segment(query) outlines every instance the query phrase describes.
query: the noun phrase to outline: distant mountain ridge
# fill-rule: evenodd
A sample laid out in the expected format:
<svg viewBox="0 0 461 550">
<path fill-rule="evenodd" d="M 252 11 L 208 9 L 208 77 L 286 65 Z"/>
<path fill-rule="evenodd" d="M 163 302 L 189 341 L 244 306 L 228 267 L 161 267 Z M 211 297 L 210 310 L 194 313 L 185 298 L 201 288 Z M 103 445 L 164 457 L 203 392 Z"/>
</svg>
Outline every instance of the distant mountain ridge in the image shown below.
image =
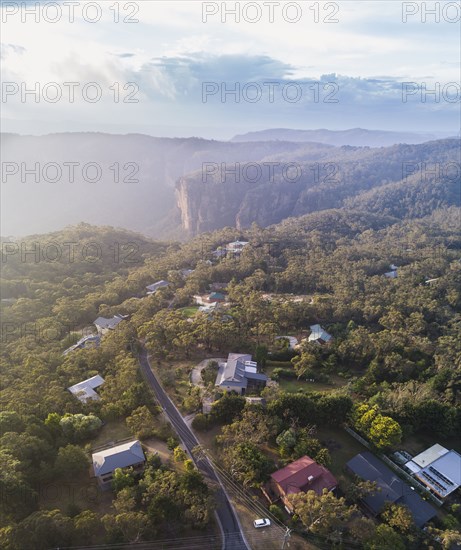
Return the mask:
<svg viewBox="0 0 461 550">
<path fill-rule="evenodd" d="M 416 144 L 403 144 L 381 147 L 346 145 L 341 146 L 309 141 L 273 141 L 229 142 L 192 138 L 160 138 L 139 134 L 115 135 L 89 132 L 26 136 L 3 133 L 1 147 L 2 163 L 16 169 L 16 174 L 2 175 L 2 234 L 15 236 L 52 231 L 67 225 L 81 222 L 125 228 L 158 238 L 184 239 L 196 234 L 228 226 L 244 228 L 255 222 L 262 226 L 271 225 L 289 217 L 296 217 L 321 210 L 342 208 L 389 214 L 399 218 L 426 215 L 434 209 L 459 203 L 459 175 L 446 178 L 421 178 L 417 168 L 422 163 L 460 163 L 460 139 L 445 139 Z M 97 163 L 102 174 L 94 182 L 81 176 L 86 163 Z M 250 182 L 245 176 L 235 179 L 235 174 L 251 165 L 262 173 Z M 299 178 L 288 180 L 283 168 L 290 164 L 298 167 L 301 173 Z M 76 163 L 75 178 L 71 181 L 67 178 L 65 164 Z M 58 164 L 63 171 L 62 177 L 53 182 L 53 164 Z M 36 179 L 30 172 L 38 162 L 40 171 Z M 406 164 L 413 168 L 405 175 Z M 23 175 L 22 164 L 29 173 Z"/>
<path fill-rule="evenodd" d="M 383 148 L 357 147 L 351 146 L 333 147 L 305 144 L 300 148 L 282 155 L 264 157 L 259 162 L 261 176 L 256 179 L 246 178 L 243 166 L 226 165 L 205 176 L 201 171 L 191 173 L 179 179 L 176 186 L 177 203 L 181 212 L 182 226 L 191 235 L 227 226 L 243 229 L 255 222 L 262 227 L 278 223 L 289 217 L 298 217 L 312 212 L 342 208 L 383 213 L 400 218 L 426 216 L 437 208 L 459 205 L 460 172 L 460 139 L 446 139 L 420 144 L 410 145 L 404 144 Z M 284 170 L 290 163 L 296 166 L 296 177 Z M 272 163 L 274 167 L 273 175 L 261 169 Z M 430 174 L 435 166 L 439 166 L 440 174 Z M 380 189 L 388 191 L 390 198 L 386 202 L 386 192 Z"/>
<path fill-rule="evenodd" d="M 326 129 L 304 130 L 277 128 L 251 132 L 235 136 L 229 141 L 234 142 L 275 141 L 310 142 L 314 142 L 328 144 L 336 146 L 348 145 L 355 146 L 366 146 L 377 147 L 388 146 L 399 143 L 415 144 L 437 139 L 437 134 L 423 133 L 370 130 L 359 128 L 335 131 Z M 450 137 L 446 135 L 443 137 Z"/>
</svg>

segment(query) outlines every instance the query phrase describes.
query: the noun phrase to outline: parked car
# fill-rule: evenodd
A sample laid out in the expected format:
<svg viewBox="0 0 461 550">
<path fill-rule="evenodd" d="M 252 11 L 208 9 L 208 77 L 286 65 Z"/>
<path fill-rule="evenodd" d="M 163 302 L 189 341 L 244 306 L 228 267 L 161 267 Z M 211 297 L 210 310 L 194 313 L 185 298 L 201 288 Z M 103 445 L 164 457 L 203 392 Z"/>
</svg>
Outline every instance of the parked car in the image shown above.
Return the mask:
<svg viewBox="0 0 461 550">
<path fill-rule="evenodd" d="M 270 520 L 267 518 L 261 518 L 263 519 L 258 519 L 254 521 L 254 527 L 256 528 L 260 528 L 268 526 L 272 525 L 271 524 Z"/>
</svg>

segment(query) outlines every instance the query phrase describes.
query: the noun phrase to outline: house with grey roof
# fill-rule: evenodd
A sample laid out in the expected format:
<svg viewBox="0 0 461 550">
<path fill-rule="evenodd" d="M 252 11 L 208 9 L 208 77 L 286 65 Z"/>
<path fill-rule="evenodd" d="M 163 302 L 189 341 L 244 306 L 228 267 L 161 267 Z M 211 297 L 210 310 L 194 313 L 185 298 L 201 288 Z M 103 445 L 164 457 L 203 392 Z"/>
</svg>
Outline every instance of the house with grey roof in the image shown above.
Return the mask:
<svg viewBox="0 0 461 550">
<path fill-rule="evenodd" d="M 118 324 L 129 317 L 126 315 L 117 314 L 110 318 L 99 317 L 94 321 L 94 325 L 95 325 L 99 334 L 102 335 L 106 334 L 109 331 L 115 329 Z"/>
<path fill-rule="evenodd" d="M 87 403 L 87 401 L 96 400 L 100 400 L 100 396 L 95 391 L 96 388 L 102 385 L 105 381 L 100 375 L 97 375 L 92 377 L 67 388 L 67 390 L 83 403 Z"/>
<path fill-rule="evenodd" d="M 100 334 L 91 334 L 82 337 L 77 343 L 71 346 L 64 351 L 62 355 L 67 355 L 73 351 L 80 349 L 93 348 L 99 347 L 100 343 Z"/>
<path fill-rule="evenodd" d="M 436 444 L 419 454 L 406 463 L 405 466 L 412 474 L 416 478 L 428 488 L 433 493 L 439 498 L 443 499 L 458 489 L 461 485 L 461 455 L 454 450 L 449 450 L 439 444 Z"/>
<path fill-rule="evenodd" d="M 149 295 L 156 293 L 160 288 L 164 288 L 169 286 L 169 282 L 164 280 L 161 280 L 147 286 L 146 287 L 148 296 Z"/>
<path fill-rule="evenodd" d="M 311 333 L 308 338 L 308 341 L 320 344 L 325 344 L 329 342 L 332 338 L 330 334 L 318 324 L 310 326 Z"/>
<path fill-rule="evenodd" d="M 120 445 L 96 452 L 92 454 L 92 462 L 94 475 L 97 479 L 99 484 L 103 489 L 110 488 L 115 470 L 119 468 L 126 468 L 131 467 L 136 472 L 140 472 L 144 469 L 145 461 L 145 456 L 141 444 L 137 439 Z"/>
<path fill-rule="evenodd" d="M 375 482 L 376 486 L 376 490 L 365 497 L 362 501 L 363 506 L 374 516 L 379 515 L 385 508 L 387 504 L 394 504 L 406 506 L 412 514 L 415 524 L 421 528 L 430 520 L 437 515 L 437 511 L 431 505 L 421 498 L 415 490 L 401 479 L 379 459 L 369 451 L 365 451 L 352 458 L 346 465 L 346 470 L 364 480 Z"/>
<path fill-rule="evenodd" d="M 258 392 L 266 386 L 268 378 L 265 374 L 258 372 L 257 362 L 252 361 L 252 356 L 247 354 L 231 353 L 228 356 L 227 361 L 220 364 L 215 384 L 219 388 L 229 391 L 234 391 L 241 395 L 248 393 Z"/>
</svg>

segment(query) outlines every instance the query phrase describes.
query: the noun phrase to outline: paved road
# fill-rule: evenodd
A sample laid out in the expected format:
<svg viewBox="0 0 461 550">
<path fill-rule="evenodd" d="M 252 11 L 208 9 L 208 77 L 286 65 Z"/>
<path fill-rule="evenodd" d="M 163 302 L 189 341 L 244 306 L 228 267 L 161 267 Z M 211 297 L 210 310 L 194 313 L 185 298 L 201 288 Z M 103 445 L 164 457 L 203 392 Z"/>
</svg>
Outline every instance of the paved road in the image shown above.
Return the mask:
<svg viewBox="0 0 461 550">
<path fill-rule="evenodd" d="M 234 511 L 227 497 L 213 468 L 207 459 L 203 459 L 196 462 L 197 466 L 206 477 L 219 485 L 216 495 L 217 503 L 216 511 L 224 536 L 223 550 L 250 550 L 245 542 Z M 187 449 L 192 456 L 192 449 L 200 444 L 185 422 L 182 416 L 163 389 L 150 367 L 148 360 L 147 351 L 143 348 L 139 355 L 139 360 L 143 376 L 154 392 L 159 403 L 164 409 L 165 413 Z"/>
</svg>

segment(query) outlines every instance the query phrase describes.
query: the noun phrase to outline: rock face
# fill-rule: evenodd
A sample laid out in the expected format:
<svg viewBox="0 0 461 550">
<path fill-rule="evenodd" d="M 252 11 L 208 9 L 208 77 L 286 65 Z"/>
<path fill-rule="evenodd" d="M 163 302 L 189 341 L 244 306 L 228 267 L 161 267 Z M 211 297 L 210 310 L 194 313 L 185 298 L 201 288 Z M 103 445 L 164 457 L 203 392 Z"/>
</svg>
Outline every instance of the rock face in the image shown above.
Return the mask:
<svg viewBox="0 0 461 550">
<path fill-rule="evenodd" d="M 411 192 L 412 201 L 417 202 L 431 193 L 437 192 L 437 199 L 433 205 L 452 204 L 457 194 L 455 188 L 459 187 L 459 175 L 454 178 L 452 173 L 443 181 L 429 167 L 426 174 L 422 172 L 424 166 L 459 164 L 459 139 L 447 139 L 413 145 L 397 145 L 385 148 L 353 147 L 349 146 L 322 148 L 315 144 L 304 144 L 304 148 L 265 157 L 257 163 L 226 164 L 224 168 L 215 168 L 212 173 L 194 172 L 179 179 L 176 184 L 176 202 L 181 214 L 182 227 L 190 236 L 228 226 L 244 229 L 254 222 L 263 227 L 276 223 L 290 216 L 299 216 L 316 211 L 347 206 L 358 209 L 363 202 L 368 211 L 377 211 L 388 189 L 392 192 L 390 196 L 401 197 Z M 417 215 L 416 210 L 401 209 L 401 217 Z M 355 200 L 363 195 L 367 200 Z M 388 206 L 389 214 L 393 210 Z M 273 166 L 272 172 L 267 168 Z"/>
</svg>

